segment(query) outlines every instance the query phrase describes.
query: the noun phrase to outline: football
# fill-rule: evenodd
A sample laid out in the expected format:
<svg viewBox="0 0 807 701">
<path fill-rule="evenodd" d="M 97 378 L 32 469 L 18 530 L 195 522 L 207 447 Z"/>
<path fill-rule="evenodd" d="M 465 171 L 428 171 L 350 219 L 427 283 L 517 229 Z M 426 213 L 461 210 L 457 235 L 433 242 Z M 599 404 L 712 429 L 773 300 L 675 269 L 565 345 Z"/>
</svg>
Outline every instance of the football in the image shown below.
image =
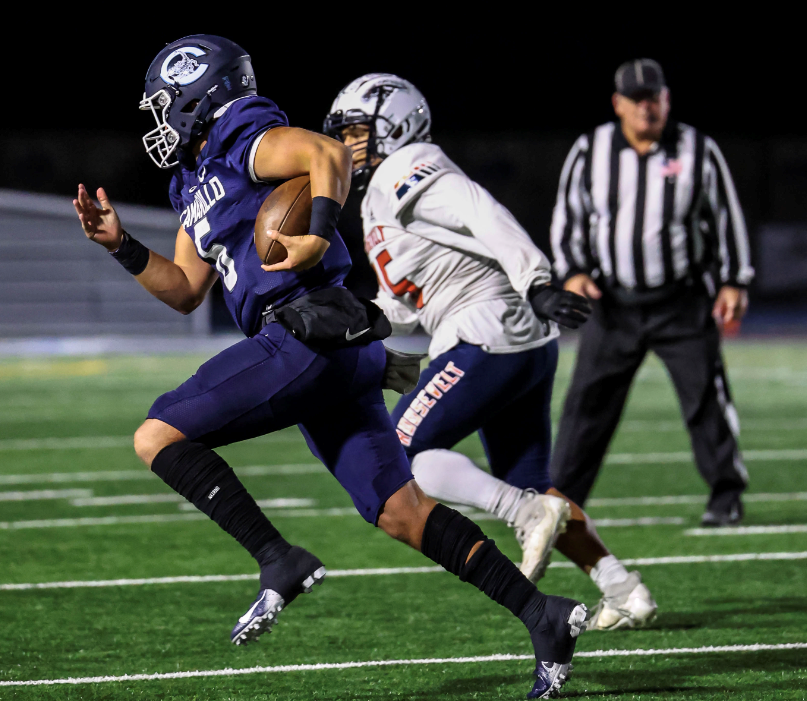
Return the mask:
<svg viewBox="0 0 807 701">
<path fill-rule="evenodd" d="M 310 226 L 312 207 L 312 199 L 309 175 L 289 179 L 275 188 L 262 204 L 256 219 L 254 233 L 254 241 L 257 253 L 263 264 L 272 265 L 283 261 L 287 256 L 286 248 L 279 242 L 275 241 L 268 236 L 269 230 L 276 230 L 287 236 L 298 236 L 308 234 Z"/>
</svg>

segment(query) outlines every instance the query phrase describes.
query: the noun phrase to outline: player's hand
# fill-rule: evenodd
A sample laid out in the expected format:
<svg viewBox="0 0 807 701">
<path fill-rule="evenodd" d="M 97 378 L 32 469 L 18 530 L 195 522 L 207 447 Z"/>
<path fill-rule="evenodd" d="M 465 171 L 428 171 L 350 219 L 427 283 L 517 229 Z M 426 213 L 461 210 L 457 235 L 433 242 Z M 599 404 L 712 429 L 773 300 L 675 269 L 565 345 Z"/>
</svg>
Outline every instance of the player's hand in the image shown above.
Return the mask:
<svg viewBox="0 0 807 701">
<path fill-rule="evenodd" d="M 721 325 L 726 325 L 733 321 L 738 321 L 742 319 L 746 312 L 748 307 L 748 295 L 745 289 L 725 285 L 719 291 L 715 301 L 712 314 L 717 323 Z"/>
<path fill-rule="evenodd" d="M 536 315 L 540 318 L 551 320 L 571 329 L 576 329 L 587 320 L 592 311 L 588 301 L 585 297 L 572 292 L 559 289 L 549 284 L 531 288 L 529 295 L 531 305 Z"/>
<path fill-rule="evenodd" d="M 602 294 L 593 279 L 585 273 L 581 273 L 573 276 L 567 280 L 564 285 L 564 289 L 573 293 L 587 298 L 596 300 L 601 298 Z"/>
<path fill-rule="evenodd" d="M 89 239 L 103 246 L 109 251 L 113 251 L 120 247 L 123 235 L 123 229 L 117 214 L 109 201 L 103 187 L 96 190 L 100 206 L 99 208 L 90 197 L 84 185 L 80 183 L 77 198 L 72 201 L 85 234 Z"/>
<path fill-rule="evenodd" d="M 391 389 L 402 395 L 410 393 L 417 387 L 420 375 L 420 362 L 427 356 L 423 354 L 416 354 L 404 353 L 385 346 L 386 356 L 386 363 L 384 376 L 381 388 Z"/>
<path fill-rule="evenodd" d="M 301 271 L 310 268 L 319 263 L 330 245 L 324 238 L 310 234 L 299 236 L 289 237 L 275 230 L 270 230 L 267 236 L 285 246 L 287 253 L 287 257 L 278 263 L 271 265 L 261 265 L 262 269 L 269 272 L 288 270 Z"/>
</svg>

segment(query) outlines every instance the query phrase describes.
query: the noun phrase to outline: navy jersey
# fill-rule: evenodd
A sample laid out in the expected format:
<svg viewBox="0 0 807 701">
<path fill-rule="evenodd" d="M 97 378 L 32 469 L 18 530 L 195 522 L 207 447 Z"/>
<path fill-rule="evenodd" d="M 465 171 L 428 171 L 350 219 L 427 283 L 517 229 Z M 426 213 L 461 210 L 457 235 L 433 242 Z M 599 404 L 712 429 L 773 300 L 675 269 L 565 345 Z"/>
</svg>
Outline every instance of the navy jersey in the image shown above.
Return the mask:
<svg viewBox="0 0 807 701">
<path fill-rule="evenodd" d="M 286 115 L 270 100 L 255 95 L 236 99 L 216 121 L 196 162 L 196 170 L 189 170 L 183 165 L 177 165 L 169 187 L 170 200 L 185 230 L 194 242 L 198 256 L 217 269 L 223 284 L 226 304 L 238 327 L 249 337 L 259 331 L 261 314 L 267 304 L 278 305 L 292 300 L 314 290 L 341 285 L 351 265 L 346 248 L 338 233 L 330 240 L 330 246 L 319 264 L 303 272 L 286 271 L 269 273 L 262 270 L 254 244 L 254 224 L 261 205 L 277 184 L 259 181 L 254 172 L 254 159 L 261 136 L 271 128 L 289 125 Z"/>
</svg>

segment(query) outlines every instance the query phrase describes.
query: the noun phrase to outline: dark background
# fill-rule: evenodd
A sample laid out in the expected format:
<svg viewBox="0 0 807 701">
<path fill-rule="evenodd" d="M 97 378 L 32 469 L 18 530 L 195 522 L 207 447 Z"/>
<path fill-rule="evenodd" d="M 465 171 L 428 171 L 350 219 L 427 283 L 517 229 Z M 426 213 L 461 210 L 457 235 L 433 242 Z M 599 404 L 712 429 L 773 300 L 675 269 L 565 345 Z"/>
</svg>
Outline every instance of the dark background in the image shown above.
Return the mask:
<svg viewBox="0 0 807 701">
<path fill-rule="evenodd" d="M 132 8 L 112 23 L 102 17 L 68 17 L 39 28 L 34 39 L 23 32 L 6 40 L 6 54 L 16 59 L 12 73 L 18 91 L 7 97 L 0 119 L 0 187 L 72 195 L 79 181 L 91 189 L 104 184 L 113 200 L 167 207 L 168 172 L 157 170 L 143 152 L 140 136 L 154 126 L 150 115 L 137 110 L 146 68 L 164 44 L 188 33 L 219 33 L 241 44 L 252 56 L 259 91 L 284 108 L 293 125 L 318 130 L 337 91 L 356 76 L 373 71 L 394 72 L 412 81 L 424 92 L 432 108 L 434 140 L 469 174 L 509 207 L 543 249 L 548 251 L 548 228 L 559 174 L 565 155 L 577 135 L 612 117 L 610 99 L 616 66 L 631 58 L 649 56 L 662 63 L 672 95 L 673 118 L 693 125 L 717 139 L 732 169 L 749 226 L 757 264 L 767 226 L 789 225 L 785 259 L 807 261 L 807 198 L 807 129 L 803 112 L 803 40 L 780 25 L 771 30 L 759 23 L 728 26 L 688 14 L 677 24 L 648 17 L 637 18 L 635 26 L 624 19 L 587 17 L 587 28 L 580 29 L 581 17 L 551 20 L 539 14 L 492 18 L 466 11 L 445 22 L 423 15 L 424 7 L 400 6 L 401 18 L 390 19 L 373 13 L 375 6 L 330 7 L 324 15 L 311 6 L 300 7 L 310 20 L 287 10 L 230 3 L 205 20 L 204 6 Z M 776 286 L 776 261 L 761 266 L 754 296 L 784 303 L 804 297 L 804 283 L 782 290 Z M 176 9 L 194 17 L 185 21 L 169 15 Z M 341 224 L 348 237 L 356 230 L 353 221 Z"/>
</svg>

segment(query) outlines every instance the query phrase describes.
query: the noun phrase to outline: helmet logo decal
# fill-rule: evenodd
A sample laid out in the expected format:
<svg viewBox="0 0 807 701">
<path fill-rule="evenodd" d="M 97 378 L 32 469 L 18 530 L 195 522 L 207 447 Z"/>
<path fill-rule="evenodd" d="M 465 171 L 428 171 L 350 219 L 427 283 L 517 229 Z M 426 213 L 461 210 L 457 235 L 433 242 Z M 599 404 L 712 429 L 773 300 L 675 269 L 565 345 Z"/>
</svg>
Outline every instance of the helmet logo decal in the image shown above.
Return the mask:
<svg viewBox="0 0 807 701">
<path fill-rule="evenodd" d="M 172 85 L 188 85 L 198 80 L 206 71 L 209 65 L 200 63 L 193 58 L 205 55 L 204 51 L 198 47 L 187 46 L 175 50 L 166 57 L 161 67 L 160 76 L 165 83 Z"/>
<path fill-rule="evenodd" d="M 361 96 L 362 102 L 368 102 L 374 98 L 378 100 L 378 105 L 379 109 L 384 107 L 389 98 L 398 90 L 407 90 L 407 86 L 399 82 L 387 81 L 384 83 L 373 87 Z"/>
</svg>

